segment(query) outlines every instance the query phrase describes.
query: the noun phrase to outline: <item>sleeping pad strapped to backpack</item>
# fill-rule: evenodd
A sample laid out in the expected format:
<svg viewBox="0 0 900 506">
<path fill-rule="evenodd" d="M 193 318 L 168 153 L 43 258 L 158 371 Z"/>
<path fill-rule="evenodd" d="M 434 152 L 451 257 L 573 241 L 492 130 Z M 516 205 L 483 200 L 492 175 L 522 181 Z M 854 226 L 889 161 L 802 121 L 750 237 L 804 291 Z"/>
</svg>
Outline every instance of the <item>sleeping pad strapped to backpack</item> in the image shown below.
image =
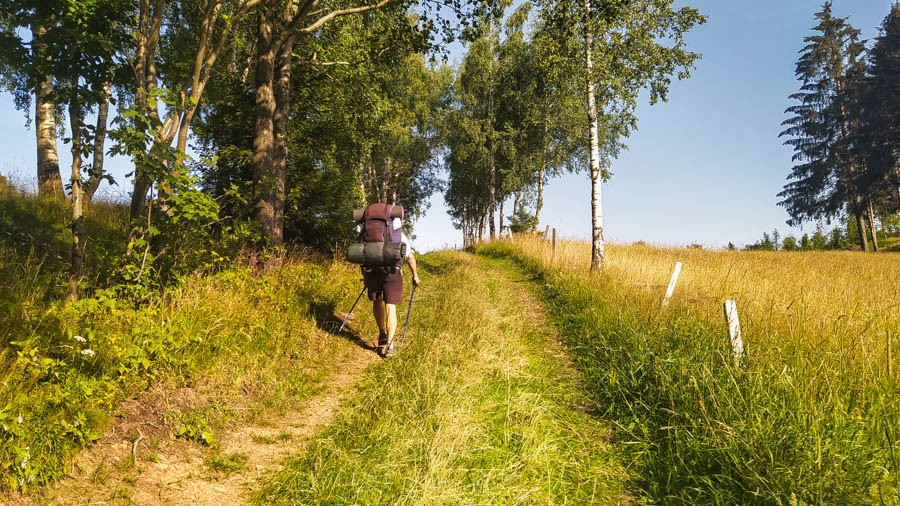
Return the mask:
<svg viewBox="0 0 900 506">
<path fill-rule="evenodd" d="M 352 263 L 372 267 L 399 267 L 406 253 L 404 244 L 401 239 L 401 229 L 394 230 L 391 225 L 393 218 L 403 219 L 404 211 L 403 206 L 379 203 L 369 205 L 363 210 L 354 210 L 354 219 L 361 227 L 356 243 L 350 245 L 347 254 L 347 260 Z"/>
</svg>

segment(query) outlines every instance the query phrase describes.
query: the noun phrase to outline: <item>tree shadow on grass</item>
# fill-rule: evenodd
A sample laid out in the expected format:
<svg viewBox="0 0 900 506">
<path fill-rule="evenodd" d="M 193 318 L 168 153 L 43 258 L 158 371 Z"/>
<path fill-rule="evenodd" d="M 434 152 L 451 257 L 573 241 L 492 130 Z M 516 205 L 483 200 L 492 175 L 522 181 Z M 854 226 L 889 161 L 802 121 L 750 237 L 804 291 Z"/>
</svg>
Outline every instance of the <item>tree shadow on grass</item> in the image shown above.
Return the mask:
<svg viewBox="0 0 900 506">
<path fill-rule="evenodd" d="M 340 316 L 336 315 L 334 305 L 329 303 L 311 303 L 309 306 L 309 312 L 315 317 L 316 325 L 328 335 L 342 338 L 354 344 L 367 351 L 376 351 L 376 347 L 362 338 L 358 332 L 353 330 L 347 325 L 340 329 L 342 323 L 346 315 Z M 358 307 L 353 311 L 359 311 Z"/>
</svg>

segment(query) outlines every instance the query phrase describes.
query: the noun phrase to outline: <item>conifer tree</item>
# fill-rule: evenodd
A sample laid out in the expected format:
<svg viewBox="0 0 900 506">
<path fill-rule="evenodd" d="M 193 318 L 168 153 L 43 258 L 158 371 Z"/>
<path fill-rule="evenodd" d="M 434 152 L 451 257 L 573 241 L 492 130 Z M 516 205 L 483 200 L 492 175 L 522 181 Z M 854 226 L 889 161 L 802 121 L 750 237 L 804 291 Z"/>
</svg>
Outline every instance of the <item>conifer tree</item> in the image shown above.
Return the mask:
<svg viewBox="0 0 900 506">
<path fill-rule="evenodd" d="M 872 173 L 872 179 L 876 187 L 872 191 L 880 193 L 885 211 L 892 213 L 900 212 L 900 3 L 895 3 L 883 22 L 880 34 L 869 53 L 869 64 L 866 82 L 864 102 L 868 120 L 867 129 L 867 149 L 869 169 Z"/>
<path fill-rule="evenodd" d="M 862 124 L 856 112 L 857 94 L 863 74 L 863 63 L 861 56 L 865 46 L 859 41 L 859 31 L 852 27 L 845 18 L 833 17 L 831 2 L 826 2 L 820 12 L 815 15 L 819 22 L 813 29 L 816 33 L 805 38 L 805 45 L 796 66 L 796 75 L 802 84 L 800 90 L 789 97 L 799 102 L 785 111 L 793 116 L 781 123 L 787 127 L 780 135 L 790 137 L 784 143 L 794 148 L 794 166 L 788 178 L 790 181 L 778 195 L 784 199 L 778 203 L 785 208 L 790 216 L 788 225 L 798 225 L 806 220 L 831 219 L 846 211 L 856 218 L 863 250 L 869 249 L 864 224 L 864 214 L 868 203 L 864 194 L 864 165 L 853 146 Z"/>
</svg>

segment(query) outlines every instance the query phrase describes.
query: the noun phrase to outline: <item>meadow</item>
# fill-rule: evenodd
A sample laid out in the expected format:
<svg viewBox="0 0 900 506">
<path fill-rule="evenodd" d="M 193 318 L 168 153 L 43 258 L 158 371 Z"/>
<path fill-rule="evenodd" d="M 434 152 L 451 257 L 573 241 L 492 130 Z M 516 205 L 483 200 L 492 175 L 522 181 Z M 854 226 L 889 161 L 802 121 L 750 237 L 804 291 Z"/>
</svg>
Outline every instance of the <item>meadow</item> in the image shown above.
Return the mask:
<svg viewBox="0 0 900 506">
<path fill-rule="evenodd" d="M 896 255 L 849 252 L 749 252 L 608 245 L 606 270 L 601 274 L 587 272 L 590 244 L 560 240 L 554 256 L 551 244 L 536 237 L 516 236 L 515 242 L 496 243 L 479 248 L 481 254 L 513 258 L 542 279 L 544 295 L 594 398 L 604 407 L 602 416 L 616 424 L 615 441 L 630 454 L 639 495 L 653 502 L 680 502 L 702 504 L 896 504 L 900 499 L 898 484 L 898 451 L 897 336 L 900 329 L 900 262 Z M 722 304 L 729 297 L 737 302 L 746 354 L 741 366 L 734 364 Z M 674 265 L 678 260 L 684 264 L 672 301 L 663 309 L 662 302 Z"/>
<path fill-rule="evenodd" d="M 314 436 L 280 472 L 265 478 L 253 499 L 259 502 L 327 502 L 339 496 L 367 503 L 525 502 L 739 504 L 900 504 L 897 336 L 900 332 L 900 262 L 894 253 L 721 251 L 610 244 L 603 273 L 588 272 L 589 244 L 559 240 L 556 250 L 538 236 L 519 235 L 465 252 L 437 252 L 420 258 L 423 284 L 412 319 L 409 346 L 397 359 L 366 368 L 337 421 Z M 0 490 L 37 490 L 68 472 L 74 456 L 100 438 L 117 422 L 122 404 L 150 392 L 161 397 L 161 431 L 139 435 L 151 453 L 165 438 L 181 438 L 203 448 L 210 466 L 230 457 L 217 454 L 217 435 L 225 427 L 277 418 L 317 394 L 361 346 L 358 337 L 327 338 L 325 323 L 349 307 L 358 292 L 358 269 L 342 261 L 306 253 L 226 253 L 155 286 L 123 282 L 124 208 L 100 203 L 88 208 L 85 296 L 76 303 L 64 303 L 69 236 L 66 205 L 0 188 L 0 459 Z M 722 308 L 726 298 L 737 302 L 746 354 L 739 365 L 733 358 Z M 675 262 L 684 264 L 672 300 L 664 308 L 662 301 Z M 138 455 L 109 472 L 132 477 L 138 473 Z M 372 330 L 371 317 L 360 308 L 352 332 Z"/>
</svg>

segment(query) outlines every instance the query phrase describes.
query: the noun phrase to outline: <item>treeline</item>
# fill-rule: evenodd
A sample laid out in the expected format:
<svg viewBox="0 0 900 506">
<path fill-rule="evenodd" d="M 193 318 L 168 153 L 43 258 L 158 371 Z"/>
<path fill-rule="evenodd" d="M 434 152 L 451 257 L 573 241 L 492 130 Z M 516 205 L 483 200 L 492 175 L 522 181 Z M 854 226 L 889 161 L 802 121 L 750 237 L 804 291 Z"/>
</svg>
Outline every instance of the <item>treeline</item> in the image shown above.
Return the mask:
<svg viewBox="0 0 900 506">
<path fill-rule="evenodd" d="M 826 2 L 816 16 L 819 23 L 813 29 L 814 34 L 804 38 L 805 44 L 796 66 L 796 75 L 802 84 L 800 90 L 790 97 L 797 102 L 785 111 L 792 116 L 783 122 L 785 129 L 781 134 L 794 149 L 794 165 L 782 192 L 778 194 L 790 217 L 787 223 L 793 226 L 809 221 L 852 220 L 857 243 L 863 251 L 879 250 L 878 224 L 897 216 L 900 209 L 900 90 L 900 4 L 895 3 L 882 23 L 880 34 L 867 46 L 860 38 L 860 32 L 844 18 L 834 17 L 831 2 Z"/>
<path fill-rule="evenodd" d="M 636 127 L 635 104 L 641 90 L 648 90 L 651 101 L 664 100 L 671 77 L 685 78 L 698 55 L 686 50 L 682 34 L 704 19 L 694 8 L 673 9 L 671 0 L 643 0 L 636 6 L 608 0 L 544 0 L 507 12 L 511 2 L 492 0 L 381 0 L 375 1 L 265 0 L 0 0 L 0 80 L 36 131 L 38 193 L 71 202 L 72 244 L 69 298 L 77 298 L 83 278 L 84 209 L 103 180 L 113 181 L 103 164 L 107 154 L 128 156 L 134 165 L 128 240 L 123 246 L 123 279 L 136 281 L 178 270 L 178 259 L 229 255 L 223 245 L 279 246 L 291 242 L 326 250 L 352 238 L 349 210 L 375 200 L 403 203 L 414 218 L 424 213 L 430 195 L 441 188 L 468 242 L 503 227 L 504 202 L 511 197 L 514 230 L 533 229 L 540 217 L 544 181 L 561 171 L 588 169 L 593 188 L 594 267 L 601 266 L 603 236 L 600 185 L 625 136 Z M 466 55 L 458 72 L 436 63 L 454 38 L 466 43 Z M 70 145 L 73 162 L 62 177 L 57 144 L 58 136 Z M 449 182 L 442 181 L 438 170 L 449 168 Z"/>
<path fill-rule="evenodd" d="M 863 246 L 860 240 L 860 234 L 855 220 L 847 219 L 842 224 L 826 231 L 820 224 L 813 233 L 805 233 L 798 238 L 793 235 L 784 236 L 776 229 L 770 233 L 765 232 L 759 240 L 744 247 L 745 250 L 784 251 L 862 250 Z M 900 215 L 881 217 L 878 222 L 881 226 L 876 229 L 876 241 L 880 246 L 880 251 L 900 251 Z M 737 249 L 734 245 L 729 242 L 729 249 Z"/>
<path fill-rule="evenodd" d="M 449 178 L 445 198 L 456 225 L 462 229 L 466 246 L 496 235 L 508 225 L 512 231 L 535 231 L 543 208 L 543 188 L 549 179 L 565 172 L 587 172 L 592 190 L 592 269 L 603 268 L 604 242 L 601 183 L 610 177 L 609 167 L 624 146 L 624 139 L 637 127 L 636 104 L 642 92 L 651 102 L 664 101 L 672 78 L 686 79 L 699 55 L 688 50 L 683 35 L 706 19 L 697 10 L 688 7 L 674 8 L 672 0 L 645 0 L 627 3 L 610 1 L 540 0 L 522 3 L 510 14 L 491 12 L 479 19 L 480 30 L 469 45 L 454 83 L 451 112 L 447 116 L 445 137 Z"/>
<path fill-rule="evenodd" d="M 110 153 L 131 157 L 134 183 L 130 204 L 130 231 L 121 278 L 133 282 L 172 271 L 184 251 L 223 255 L 226 245 L 278 246 L 293 242 L 325 250 L 351 238 L 350 211 L 368 201 L 391 200 L 404 204 L 414 217 L 423 213 L 429 195 L 439 187 L 439 118 L 452 74 L 446 67 L 429 63 L 441 54 L 439 48 L 491 6 L 479 0 L 428 1 L 212 0 L 0 0 L 0 80 L 36 131 L 38 189 L 42 196 L 70 200 L 72 211 L 71 299 L 78 296 L 82 273 L 84 209 L 103 180 L 113 181 L 102 165 Z M 63 178 L 59 164 L 58 136 L 70 145 L 74 161 Z"/>
</svg>

